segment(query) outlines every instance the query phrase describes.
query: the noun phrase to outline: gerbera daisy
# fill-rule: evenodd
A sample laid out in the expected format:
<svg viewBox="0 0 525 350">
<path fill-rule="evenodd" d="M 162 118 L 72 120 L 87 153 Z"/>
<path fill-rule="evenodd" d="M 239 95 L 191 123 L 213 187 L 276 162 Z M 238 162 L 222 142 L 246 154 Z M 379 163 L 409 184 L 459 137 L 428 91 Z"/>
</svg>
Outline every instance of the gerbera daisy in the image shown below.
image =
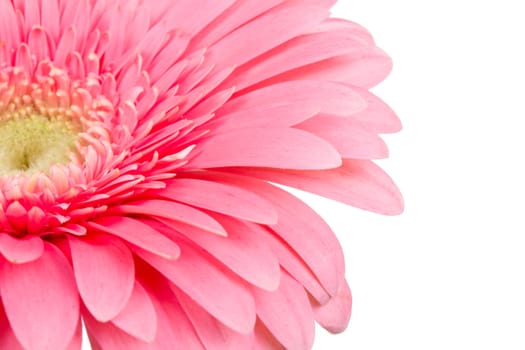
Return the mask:
<svg viewBox="0 0 525 350">
<path fill-rule="evenodd" d="M 314 320 L 331 332 L 344 331 L 351 313 L 351 294 L 345 280 L 342 248 L 326 223 L 304 203 L 273 183 L 291 186 L 383 214 L 398 214 L 402 209 L 402 198 L 392 181 L 372 160 L 387 156 L 387 148 L 377 134 L 399 131 L 400 123 L 391 110 L 367 89 L 385 78 L 392 64 L 364 29 L 355 23 L 328 17 L 333 0 L 0 0 L 0 348 L 38 350 L 80 349 L 83 323 L 94 349 L 310 349 L 314 338 Z"/>
</svg>

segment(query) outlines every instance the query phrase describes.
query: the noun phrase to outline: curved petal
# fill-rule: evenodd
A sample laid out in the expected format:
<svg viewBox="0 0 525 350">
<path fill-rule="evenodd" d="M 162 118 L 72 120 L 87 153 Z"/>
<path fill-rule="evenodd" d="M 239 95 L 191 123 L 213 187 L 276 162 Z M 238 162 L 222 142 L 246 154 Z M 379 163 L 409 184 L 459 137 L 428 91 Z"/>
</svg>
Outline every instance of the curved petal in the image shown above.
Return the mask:
<svg viewBox="0 0 525 350">
<path fill-rule="evenodd" d="M 147 251 L 167 259 L 176 259 L 180 254 L 180 249 L 178 245 L 148 225 L 138 220 L 127 217 L 109 216 L 104 216 L 95 221 L 87 222 L 86 226 L 96 230 L 114 235 L 123 239 Z"/>
<path fill-rule="evenodd" d="M 72 271 L 67 260 L 59 250 L 49 243 L 45 243 L 44 254 L 37 260 L 23 264 L 13 264 L 7 261 L 0 262 L 0 292 L 7 317 L 15 335 L 24 348 L 48 350 L 64 349 L 70 342 L 77 328 L 79 317 L 79 300 Z"/>
<path fill-rule="evenodd" d="M 295 126 L 300 129 L 322 137 L 337 149 L 342 158 L 365 159 L 379 159 L 388 157 L 388 149 L 385 143 L 376 133 L 368 131 L 353 121 L 353 118 L 348 118 L 326 115 L 318 115 Z"/>
<path fill-rule="evenodd" d="M 234 172 L 255 177 L 293 187 L 339 201 L 352 206 L 386 215 L 397 215 L 403 212 L 404 205 L 402 195 L 391 179 L 379 166 L 368 160 L 345 159 L 342 166 L 336 169 L 313 171 L 307 171 L 256 169 L 236 168 Z"/>
<path fill-rule="evenodd" d="M 293 169 L 327 169 L 339 167 L 341 163 L 340 156 L 332 146 L 320 138 L 304 131 L 290 128 L 252 128 L 248 129 L 234 130 L 213 136 L 199 144 L 195 150 L 196 155 L 188 164 L 193 168 L 211 168 L 236 166 L 267 167 Z"/>
<path fill-rule="evenodd" d="M 132 255 L 128 248 L 119 240 L 107 235 L 98 235 L 94 238 L 76 238 L 70 235 L 69 241 L 75 277 L 80 295 L 86 307 L 95 318 L 102 322 L 109 321 L 120 313 L 130 298 L 133 288 L 135 276 L 134 264 Z"/>
<path fill-rule="evenodd" d="M 254 288 L 253 293 L 256 304 L 258 316 L 268 329 L 283 346 L 288 349 L 311 349 L 313 343 L 315 330 L 314 323 L 314 318 L 307 294 L 301 286 L 287 274 L 283 272 L 281 282 L 278 290 L 274 292 L 266 292 Z"/>
<path fill-rule="evenodd" d="M 270 203 L 249 191 L 236 187 L 209 181 L 189 178 L 177 178 L 171 182 L 165 189 L 159 191 L 158 195 L 177 201 L 189 204 L 193 206 L 210 210 L 216 212 L 246 220 L 261 223 L 271 224 L 277 222 L 277 214 Z"/>
<path fill-rule="evenodd" d="M 234 350 L 245 349 L 250 349 L 253 342 L 253 334 L 244 335 L 236 332 L 225 326 L 207 312 L 185 294 L 174 288 L 174 291 L 181 306 L 193 325 L 197 334 L 207 350 L 208 349 Z"/>
<path fill-rule="evenodd" d="M 37 236 L 31 236 L 27 238 L 16 238 L 6 233 L 0 233 L 0 253 L 8 260 L 13 263 L 17 263 L 19 264 L 31 262 L 41 257 L 44 251 L 44 245 L 42 239 Z"/>
<path fill-rule="evenodd" d="M 137 338 L 146 342 L 153 342 L 157 333 L 157 316 L 152 302 L 149 296 L 140 283 L 135 281 L 133 292 L 126 306 L 111 322 L 119 328 L 129 334 Z"/>
<path fill-rule="evenodd" d="M 224 216 L 217 217 L 228 233 L 228 237 L 221 237 L 207 234 L 198 230 L 190 230 L 182 228 L 178 231 L 197 244 L 246 281 L 265 290 L 271 291 L 276 290 L 279 284 L 280 276 L 280 271 L 279 262 L 274 254 L 264 240 L 252 231 L 249 226 L 237 220 Z"/>
<path fill-rule="evenodd" d="M 290 249 L 297 253 L 312 271 L 329 294 L 333 296 L 337 293 L 344 276 L 344 259 L 342 249 L 337 238 L 323 219 L 312 209 L 300 200 L 289 193 L 271 184 L 253 178 L 226 173 L 213 172 L 209 171 L 191 175 L 205 179 L 233 185 L 250 190 L 269 201 L 272 202 L 279 215 L 279 220 L 277 224 L 267 226 L 272 230 L 289 245 Z"/>
<path fill-rule="evenodd" d="M 252 296 L 240 282 L 234 279 L 232 275 L 204 257 L 188 245 L 181 243 L 181 254 L 178 260 L 166 260 L 144 251 L 135 251 L 138 255 L 168 279 L 175 285 L 216 318 L 230 328 L 241 333 L 250 333 L 255 322 L 255 306 Z"/>
<path fill-rule="evenodd" d="M 321 305 L 314 301 L 312 302 L 312 306 L 316 321 L 323 327 L 332 333 L 340 333 L 344 331 L 348 325 L 352 309 L 352 297 L 350 289 L 346 281 L 341 286 L 341 288 L 337 295 L 331 299 L 328 303 Z"/>
<path fill-rule="evenodd" d="M 218 235 L 225 236 L 227 235 L 223 227 L 214 219 L 205 213 L 197 209 L 177 202 L 154 199 L 149 200 L 144 200 L 126 203 L 118 206 L 116 209 L 118 213 L 131 214 L 139 214 L 149 216 L 153 216 L 178 221 L 180 221 Z M 163 194 L 170 190 L 163 189 L 160 193 Z M 176 199 L 176 197 L 171 199 Z"/>
</svg>

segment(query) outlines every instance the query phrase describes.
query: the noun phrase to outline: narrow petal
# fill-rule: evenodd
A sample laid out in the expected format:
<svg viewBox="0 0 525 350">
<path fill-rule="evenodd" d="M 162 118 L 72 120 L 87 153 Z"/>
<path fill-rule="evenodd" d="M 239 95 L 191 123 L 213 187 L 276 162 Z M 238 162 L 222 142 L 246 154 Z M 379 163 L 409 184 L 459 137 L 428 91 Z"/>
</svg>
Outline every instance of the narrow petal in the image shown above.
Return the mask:
<svg viewBox="0 0 525 350">
<path fill-rule="evenodd" d="M 150 343 L 155 339 L 157 332 L 157 316 L 151 299 L 139 282 L 135 281 L 133 292 L 126 306 L 111 322 L 119 328 L 129 334 L 143 341 Z"/>
<path fill-rule="evenodd" d="M 70 236 L 69 241 L 75 277 L 80 295 L 86 307 L 97 320 L 104 322 L 108 321 L 120 313 L 130 298 L 134 283 L 134 266 L 132 254 L 129 250 L 121 241 L 110 236 L 99 235 L 95 238 L 84 238 L 80 239 Z"/>
<path fill-rule="evenodd" d="M 118 212 L 129 214 L 138 214 L 159 217 L 177 221 L 180 221 L 213 233 L 224 236 L 227 236 L 225 229 L 214 219 L 205 213 L 192 207 L 179 203 L 171 201 L 151 199 L 153 200 L 145 200 L 123 204 L 117 208 Z M 161 193 L 165 193 L 164 188 Z"/>
<path fill-rule="evenodd" d="M 193 168 L 210 168 L 234 166 L 248 166 L 293 169 L 328 169 L 337 167 L 341 164 L 341 160 L 336 150 L 329 144 L 320 138 L 304 131 L 290 128 L 268 128 L 264 129 L 254 128 L 248 129 L 235 130 L 216 135 L 201 143 L 195 150 L 196 155 L 188 164 Z"/>
<path fill-rule="evenodd" d="M 12 264 L 6 261 L 0 262 L 0 292 L 7 317 L 15 335 L 24 348 L 48 350 L 64 349 L 70 343 L 77 328 L 79 317 L 79 302 L 72 271 L 67 260 L 59 250 L 50 244 L 45 243 L 45 250 L 43 255 L 37 260 L 23 264 Z"/>
<path fill-rule="evenodd" d="M 17 238 L 5 233 L 0 233 L 0 253 L 8 260 L 13 263 L 21 264 L 31 262 L 41 257 L 44 251 L 44 245 L 42 239 L 37 236 L 32 236 L 28 238 Z"/>
<path fill-rule="evenodd" d="M 314 301 L 312 305 L 316 321 L 323 327 L 332 333 L 341 333 L 347 328 L 350 318 L 352 307 L 352 297 L 350 289 L 346 282 L 341 285 L 341 288 L 337 295 L 327 303 L 323 305 L 321 305 Z"/>
<path fill-rule="evenodd" d="M 238 176 L 230 173 L 204 172 L 198 175 L 205 179 L 230 184 L 250 190 L 269 201 L 272 202 L 279 215 L 278 224 L 268 225 L 271 230 L 287 243 L 289 247 L 301 257 L 318 279 L 326 290 L 332 296 L 336 294 L 344 277 L 344 261 L 342 249 L 336 237 L 328 225 L 316 212 L 294 196 L 283 190 L 265 182 L 242 176 Z"/>
<path fill-rule="evenodd" d="M 295 4 L 292 2 L 288 2 L 276 8 L 275 8 L 232 32 L 212 46 L 209 51 L 208 56 L 209 60 L 213 62 L 219 62 L 218 69 L 229 66 L 240 65 L 297 35 L 303 33 L 306 29 L 311 28 L 328 16 L 328 12 L 326 8 L 321 8 L 317 6 L 306 6 L 303 4 Z M 260 29 L 265 27 L 265 31 Z"/>
<path fill-rule="evenodd" d="M 298 128 L 314 134 L 320 136 L 334 146 L 343 158 L 364 159 L 379 159 L 388 157 L 388 149 L 385 143 L 376 133 L 368 131 L 352 120 L 352 118 L 345 118 L 327 115 L 317 115 L 296 126 Z"/>
<path fill-rule="evenodd" d="M 12 330 L 8 320 L 5 314 L 2 304 L 0 302 L 0 349 L 15 350 L 24 350 L 24 349 L 16 337 Z"/>
<path fill-rule="evenodd" d="M 312 310 L 306 292 L 295 280 L 285 273 L 283 273 L 278 291 L 272 292 L 267 292 L 255 289 L 253 292 L 256 304 L 258 316 L 269 330 L 282 345 L 288 349 L 311 349 L 313 344 L 315 328 Z"/>
<path fill-rule="evenodd" d="M 178 260 L 166 260 L 143 251 L 136 252 L 139 256 L 161 273 L 175 285 L 216 318 L 230 328 L 241 333 L 249 333 L 253 328 L 255 321 L 255 308 L 252 296 L 231 274 L 212 263 L 188 245 L 181 243 L 181 254 Z"/>
<path fill-rule="evenodd" d="M 223 225 L 228 233 L 228 237 L 222 237 L 208 234 L 198 230 L 180 230 L 178 231 L 207 251 L 219 261 L 245 280 L 265 290 L 271 291 L 276 290 L 279 284 L 280 276 L 280 269 L 278 260 L 264 240 L 259 236 L 250 231 L 250 227 L 240 221 L 224 216 L 218 216 L 217 218 Z"/>
<path fill-rule="evenodd" d="M 185 294 L 174 288 L 174 291 L 181 306 L 193 325 L 199 337 L 206 348 L 207 349 L 235 350 L 244 349 L 250 349 L 253 342 L 253 333 L 246 335 L 240 334 L 223 325 Z"/>
<path fill-rule="evenodd" d="M 96 230 L 112 234 L 125 240 L 147 251 L 167 259 L 176 259 L 180 253 L 180 249 L 178 245 L 154 229 L 138 220 L 126 217 L 108 216 L 100 218 L 93 222 L 86 223 L 86 225 Z"/>
<path fill-rule="evenodd" d="M 277 214 L 270 203 L 249 191 L 236 187 L 222 184 L 214 182 L 188 178 L 178 178 L 170 183 L 167 188 L 160 191 L 159 195 L 165 197 L 194 206 L 242 219 L 260 223 L 271 224 L 277 222 Z"/>
<path fill-rule="evenodd" d="M 386 215 L 399 215 L 403 210 L 403 199 L 397 187 L 390 178 L 379 166 L 368 160 L 360 160 L 346 159 L 341 167 L 336 169 L 315 171 L 275 171 L 263 169 L 249 169 L 237 168 L 235 172 L 252 176 L 310 192 L 348 204 L 356 207 Z"/>
</svg>

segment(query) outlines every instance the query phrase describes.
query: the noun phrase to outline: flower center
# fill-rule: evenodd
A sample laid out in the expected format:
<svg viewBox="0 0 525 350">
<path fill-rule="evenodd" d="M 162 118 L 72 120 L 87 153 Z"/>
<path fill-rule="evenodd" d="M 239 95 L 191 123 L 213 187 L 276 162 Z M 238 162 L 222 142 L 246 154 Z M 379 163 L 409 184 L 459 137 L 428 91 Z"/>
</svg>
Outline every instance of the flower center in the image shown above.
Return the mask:
<svg viewBox="0 0 525 350">
<path fill-rule="evenodd" d="M 47 171 L 53 163 L 66 163 L 70 160 L 69 156 L 74 147 L 77 131 L 72 122 L 60 117 L 49 117 L 31 113 L 29 115 L 13 117 L 9 114 L 0 117 L 0 175 L 23 172 Z"/>
</svg>

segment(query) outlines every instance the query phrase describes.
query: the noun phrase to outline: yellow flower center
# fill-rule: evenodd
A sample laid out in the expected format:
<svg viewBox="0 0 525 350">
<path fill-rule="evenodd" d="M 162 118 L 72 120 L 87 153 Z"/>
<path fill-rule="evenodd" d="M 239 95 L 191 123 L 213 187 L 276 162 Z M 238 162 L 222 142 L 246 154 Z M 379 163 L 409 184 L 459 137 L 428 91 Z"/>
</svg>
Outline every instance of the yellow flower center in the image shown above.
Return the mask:
<svg viewBox="0 0 525 350">
<path fill-rule="evenodd" d="M 0 175 L 24 172 L 47 171 L 53 163 L 66 163 L 70 161 L 69 156 L 74 147 L 78 132 L 74 124 L 65 118 L 57 117 L 50 117 L 32 114 L 12 117 L 0 116 Z"/>
</svg>

